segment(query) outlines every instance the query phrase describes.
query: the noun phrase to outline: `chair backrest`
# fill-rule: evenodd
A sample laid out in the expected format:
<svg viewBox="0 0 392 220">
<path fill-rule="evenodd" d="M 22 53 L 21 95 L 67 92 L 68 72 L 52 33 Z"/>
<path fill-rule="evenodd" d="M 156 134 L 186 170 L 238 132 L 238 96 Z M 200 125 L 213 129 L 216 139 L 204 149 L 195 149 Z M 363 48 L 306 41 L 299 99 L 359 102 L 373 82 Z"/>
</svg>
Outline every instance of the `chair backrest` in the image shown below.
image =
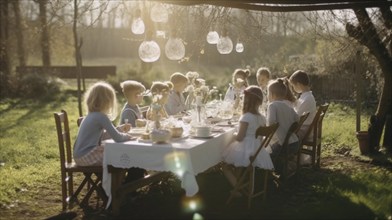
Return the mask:
<svg viewBox="0 0 392 220">
<path fill-rule="evenodd" d="M 72 163 L 71 144 L 70 134 L 69 123 L 67 113 L 65 110 L 61 110 L 61 112 L 59 113 L 54 113 L 54 115 L 56 126 L 57 131 L 58 141 L 60 156 L 61 169 L 65 171 L 65 164 L 68 163 Z"/>
<path fill-rule="evenodd" d="M 322 105 L 319 107 L 320 113 L 319 120 L 318 118 L 317 125 L 317 137 L 320 138 L 321 138 L 322 134 L 322 127 L 323 119 L 329 106 L 328 102 L 327 104 Z"/>
<path fill-rule="evenodd" d="M 300 127 L 299 122 L 293 122 L 289 128 L 285 137 L 284 141 L 282 145 L 282 151 L 284 152 L 280 152 L 280 154 L 284 153 L 284 155 L 288 156 L 288 143 L 290 138 Z"/>
<path fill-rule="evenodd" d="M 259 147 L 255 153 L 251 156 L 250 160 L 251 164 L 252 164 L 259 153 L 263 147 L 267 147 L 271 140 L 279 125 L 280 124 L 276 123 L 268 126 L 261 126 L 257 129 L 255 134 L 256 138 L 260 136 L 264 137 Z"/>
<path fill-rule="evenodd" d="M 302 139 L 303 140 L 308 140 L 308 139 L 312 131 L 313 133 L 312 142 L 316 142 L 317 138 L 319 137 L 318 135 L 319 131 L 318 130 L 320 118 L 323 113 L 323 116 L 321 117 L 324 117 L 325 113 L 328 108 L 329 104 L 327 103 L 328 104 L 320 105 L 318 108 L 314 118 L 308 129 Z"/>
<path fill-rule="evenodd" d="M 80 116 L 77 120 L 77 125 L 79 128 L 81 124 L 85 117 L 84 116 Z"/>
<path fill-rule="evenodd" d="M 302 126 L 305 121 L 308 117 L 310 113 L 311 112 L 307 112 L 303 113 L 300 117 L 298 122 L 298 126 L 296 130 L 295 129 L 295 133 L 299 133 L 298 132 Z"/>
</svg>

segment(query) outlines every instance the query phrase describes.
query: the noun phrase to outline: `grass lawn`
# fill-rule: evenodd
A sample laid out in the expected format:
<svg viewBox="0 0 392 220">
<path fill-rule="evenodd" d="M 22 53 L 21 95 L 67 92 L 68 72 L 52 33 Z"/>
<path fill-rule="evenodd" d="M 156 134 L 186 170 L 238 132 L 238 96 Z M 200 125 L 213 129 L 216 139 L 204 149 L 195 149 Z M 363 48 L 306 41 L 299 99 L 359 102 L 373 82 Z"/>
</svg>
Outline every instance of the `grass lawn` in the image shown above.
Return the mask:
<svg viewBox="0 0 392 220">
<path fill-rule="evenodd" d="M 167 182 L 142 189 L 136 200 L 127 200 L 121 210 L 123 219 L 137 218 L 146 219 L 171 219 L 175 218 L 190 219 L 200 217 L 207 219 L 269 219 L 273 218 L 286 219 L 342 218 L 347 219 L 392 219 L 392 156 L 384 153 L 368 156 L 361 156 L 355 134 L 355 111 L 349 106 L 332 103 L 324 120 L 323 133 L 322 168 L 318 170 L 302 169 L 295 178 L 291 179 L 284 189 L 276 189 L 272 184 L 265 204 L 259 199 L 254 200 L 252 209 L 248 210 L 244 199 L 240 198 L 228 205 L 225 204 L 230 188 L 227 182 L 218 170 L 200 174 L 197 178 L 201 189 L 195 198 L 186 198 L 178 180 L 173 177 Z M 76 94 L 71 90 L 65 90 L 51 101 L 11 99 L 2 100 L 0 104 L 0 160 L 5 164 L 0 167 L 0 219 L 40 219 L 59 214 L 61 209 L 60 166 L 59 167 L 57 138 L 53 115 L 53 112 L 63 109 L 68 111 L 73 141 L 77 130 L 76 121 L 78 117 Z M 74 208 L 78 215 L 77 219 L 111 218 L 102 212 L 93 212 Z M 189 210 L 188 205 L 190 199 L 197 201 L 198 207 L 194 210 Z M 368 122 L 368 115 L 362 115 L 362 126 L 364 129 Z"/>
</svg>

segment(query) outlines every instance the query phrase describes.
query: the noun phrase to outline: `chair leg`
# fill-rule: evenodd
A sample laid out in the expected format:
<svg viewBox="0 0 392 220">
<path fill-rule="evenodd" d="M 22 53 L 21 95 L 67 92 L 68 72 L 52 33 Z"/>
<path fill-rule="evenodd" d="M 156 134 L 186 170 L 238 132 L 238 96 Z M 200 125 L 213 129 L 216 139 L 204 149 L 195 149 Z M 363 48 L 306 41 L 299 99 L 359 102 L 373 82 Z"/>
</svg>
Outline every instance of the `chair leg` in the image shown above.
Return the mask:
<svg viewBox="0 0 392 220">
<path fill-rule="evenodd" d="M 67 190 L 65 186 L 65 188 L 63 187 L 67 184 L 66 183 L 62 183 L 63 186 L 61 187 L 63 188 L 62 191 L 62 209 L 64 212 L 67 208 Z"/>
<path fill-rule="evenodd" d="M 318 146 L 318 154 L 317 167 L 320 168 L 321 156 L 321 143 L 319 143 Z"/>
<path fill-rule="evenodd" d="M 250 180 L 248 188 L 247 197 L 248 195 L 248 209 L 252 208 L 251 207 L 251 202 L 254 192 L 254 180 L 255 172 L 255 168 L 253 167 L 250 171 Z"/>
<path fill-rule="evenodd" d="M 316 167 L 316 163 L 317 157 L 316 159 L 317 155 L 317 146 L 312 146 L 312 158 L 311 156 L 312 164 L 312 168 L 315 168 Z"/>
<path fill-rule="evenodd" d="M 263 191 L 264 193 L 263 198 L 263 202 L 266 201 L 267 188 L 268 182 L 268 176 L 270 175 L 270 171 L 268 170 L 264 170 L 264 182 Z"/>
<path fill-rule="evenodd" d="M 105 204 L 105 198 L 107 198 L 105 193 L 101 185 L 101 178 L 97 175 L 95 176 L 97 176 L 95 180 L 93 180 L 92 175 L 93 174 L 85 174 L 85 178 L 87 181 L 88 190 L 86 194 L 81 203 L 81 206 L 85 206 L 88 205 L 88 201 L 89 201 L 94 191 L 96 192 L 98 197 L 99 197 L 100 199 L 101 197 Z"/>
<path fill-rule="evenodd" d="M 234 188 L 231 192 L 229 197 L 226 203 L 227 204 L 229 204 L 234 197 L 235 193 L 239 192 L 243 192 L 243 188 L 248 184 L 246 183 L 244 184 L 245 180 L 246 182 L 246 177 L 250 171 L 250 167 L 248 166 L 243 172 L 239 172 L 241 173 L 238 179 L 238 180 L 235 185 Z"/>
<path fill-rule="evenodd" d="M 74 193 L 73 188 L 73 174 L 72 172 L 68 172 L 66 178 L 66 180 L 65 180 L 67 184 L 68 190 L 67 198 L 66 199 L 68 204 L 68 208 L 72 208 L 73 204 L 72 205 L 73 201 L 73 197 Z"/>
</svg>

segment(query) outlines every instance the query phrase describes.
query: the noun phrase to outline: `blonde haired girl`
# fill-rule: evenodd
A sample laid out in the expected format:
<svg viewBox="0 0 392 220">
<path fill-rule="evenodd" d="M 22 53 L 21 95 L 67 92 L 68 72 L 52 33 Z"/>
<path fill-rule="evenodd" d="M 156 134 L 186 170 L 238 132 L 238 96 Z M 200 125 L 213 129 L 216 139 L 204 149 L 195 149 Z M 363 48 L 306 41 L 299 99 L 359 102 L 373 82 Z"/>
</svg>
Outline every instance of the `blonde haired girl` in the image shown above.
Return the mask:
<svg viewBox="0 0 392 220">
<path fill-rule="evenodd" d="M 287 91 L 288 89 L 284 83 L 284 79 L 278 79 L 273 81 L 268 85 L 268 89 L 269 103 L 267 111 L 267 126 L 278 122 L 279 126 L 271 141 L 271 146 L 267 147 L 271 152 L 271 157 L 274 158 L 279 155 L 287 133 L 290 127 L 294 122 L 298 122 L 299 117 L 291 106 L 288 105 L 285 100 L 287 96 Z M 299 147 L 299 140 L 296 134 L 292 134 L 289 138 L 288 145 L 288 149 L 290 153 L 296 152 Z"/>
<path fill-rule="evenodd" d="M 105 139 L 112 138 L 114 141 L 119 142 L 130 140 L 131 136 L 126 133 L 120 132 L 129 130 L 129 124 L 121 126 L 117 128 L 111 122 L 117 117 L 117 101 L 115 91 L 111 85 L 105 82 L 97 82 L 90 87 L 86 92 L 84 96 L 84 100 L 87 110 L 87 114 L 81 123 L 74 146 L 73 156 L 76 163 L 80 166 L 85 166 L 102 165 L 104 147 L 100 142 Z"/>
</svg>

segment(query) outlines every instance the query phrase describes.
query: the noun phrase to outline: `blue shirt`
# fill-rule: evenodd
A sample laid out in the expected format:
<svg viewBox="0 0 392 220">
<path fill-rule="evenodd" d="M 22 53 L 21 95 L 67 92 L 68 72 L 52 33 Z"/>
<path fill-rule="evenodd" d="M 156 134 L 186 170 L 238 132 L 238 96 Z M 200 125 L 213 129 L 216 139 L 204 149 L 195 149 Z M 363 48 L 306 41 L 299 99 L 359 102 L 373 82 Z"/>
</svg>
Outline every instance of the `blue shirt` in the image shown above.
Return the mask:
<svg viewBox="0 0 392 220">
<path fill-rule="evenodd" d="M 75 141 L 73 154 L 74 158 L 79 158 L 85 155 L 93 149 L 100 144 L 102 134 L 106 131 L 109 135 L 116 142 L 120 142 L 127 141 L 128 137 L 125 133 L 121 133 L 117 130 L 108 117 L 104 114 L 100 112 L 91 112 L 84 118 L 80 126 L 77 137 L 76 141 Z"/>
</svg>

